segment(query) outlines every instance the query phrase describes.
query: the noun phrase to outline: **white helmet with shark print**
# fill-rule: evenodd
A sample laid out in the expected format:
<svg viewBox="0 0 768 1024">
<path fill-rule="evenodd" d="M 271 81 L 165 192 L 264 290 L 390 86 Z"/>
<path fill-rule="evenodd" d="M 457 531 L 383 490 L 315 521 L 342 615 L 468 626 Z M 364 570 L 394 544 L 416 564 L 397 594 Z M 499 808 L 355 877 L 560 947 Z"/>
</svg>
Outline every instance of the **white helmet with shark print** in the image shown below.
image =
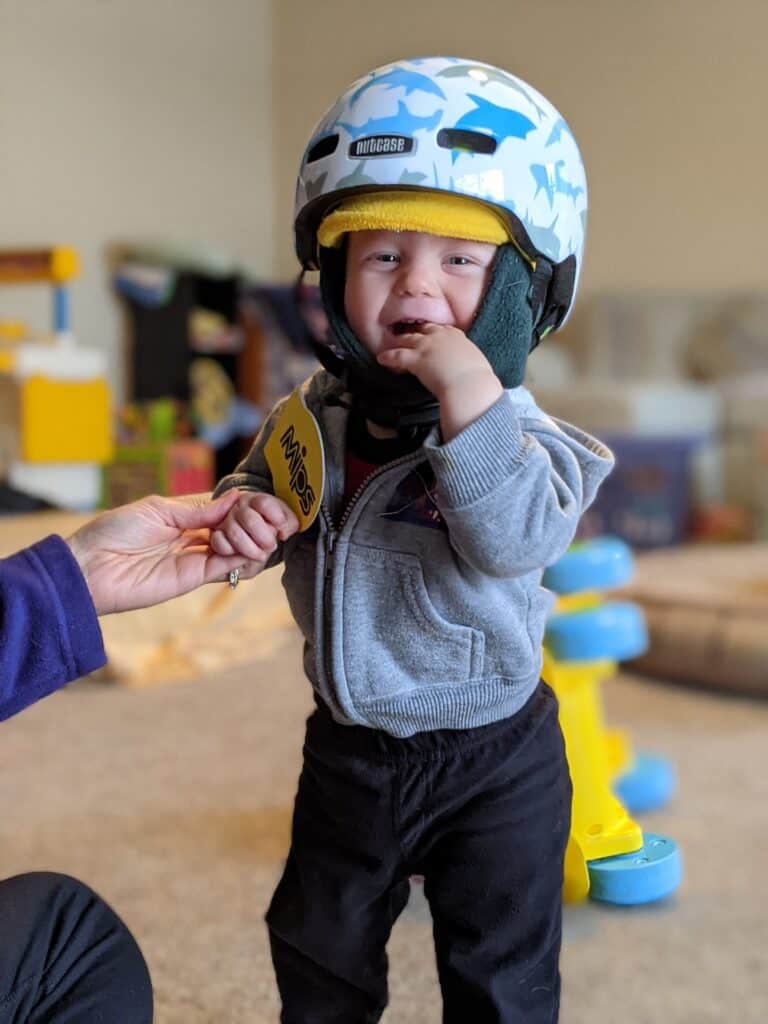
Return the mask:
<svg viewBox="0 0 768 1024">
<path fill-rule="evenodd" d="M 516 76 L 490 65 L 460 58 L 434 57 L 403 60 L 380 67 L 352 84 L 320 120 L 303 155 L 297 184 L 295 210 L 295 244 L 300 263 L 309 270 L 318 268 L 317 229 L 322 219 L 341 201 L 354 193 L 402 189 L 425 189 L 468 196 L 493 206 L 504 218 L 518 248 L 535 268 L 540 306 L 538 321 L 540 337 L 563 324 L 572 306 L 582 260 L 587 208 L 587 188 L 584 168 L 577 144 L 565 120 L 546 98 Z"/>
</svg>

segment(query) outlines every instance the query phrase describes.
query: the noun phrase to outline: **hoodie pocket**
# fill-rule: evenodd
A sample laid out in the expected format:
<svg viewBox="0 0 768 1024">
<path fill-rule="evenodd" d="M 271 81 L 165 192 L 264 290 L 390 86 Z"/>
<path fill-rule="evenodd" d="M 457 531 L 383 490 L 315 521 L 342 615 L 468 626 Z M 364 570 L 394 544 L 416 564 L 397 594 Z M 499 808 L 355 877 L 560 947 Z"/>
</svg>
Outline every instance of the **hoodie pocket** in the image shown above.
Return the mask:
<svg viewBox="0 0 768 1024">
<path fill-rule="evenodd" d="M 351 546 L 348 552 L 344 582 L 341 642 L 344 672 L 350 693 L 364 701 L 409 693 L 423 686 L 460 685 L 480 676 L 483 662 L 484 638 L 482 633 L 467 626 L 452 623 L 439 614 L 429 597 L 419 559 L 410 554 Z"/>
</svg>

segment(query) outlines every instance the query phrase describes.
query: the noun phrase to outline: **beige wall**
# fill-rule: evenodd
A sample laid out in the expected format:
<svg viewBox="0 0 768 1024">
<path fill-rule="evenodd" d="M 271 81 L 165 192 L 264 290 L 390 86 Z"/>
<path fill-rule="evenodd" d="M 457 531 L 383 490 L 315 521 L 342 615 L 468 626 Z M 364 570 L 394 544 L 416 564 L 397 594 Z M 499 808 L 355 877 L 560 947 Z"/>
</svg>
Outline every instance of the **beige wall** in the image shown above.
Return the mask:
<svg viewBox="0 0 768 1024">
<path fill-rule="evenodd" d="M 643 0 L 537 0 L 441 0 L 437 4 L 405 0 L 280 0 L 275 7 L 276 52 L 277 232 L 280 269 L 287 274 L 293 270 L 289 231 L 297 163 L 311 125 L 347 83 L 377 64 L 405 55 L 440 53 L 469 56 L 506 67 L 538 88 L 562 110 L 579 140 L 587 166 L 591 205 L 584 288 L 764 286 L 768 283 L 768 194 L 765 183 L 768 170 L 768 61 L 764 44 L 768 36 L 768 5 L 762 0 Z"/>
<path fill-rule="evenodd" d="M 104 246 L 115 239 L 142 238 L 206 243 L 251 263 L 259 274 L 287 278 L 295 271 L 290 235 L 293 189 L 298 159 L 314 120 L 349 81 L 379 63 L 406 54 L 452 52 L 504 65 L 536 85 L 562 109 L 580 140 L 590 174 L 591 212 L 584 289 L 766 286 L 768 132 L 766 128 L 768 7 L 762 0 L 621 3 L 616 0 L 506 0 L 443 0 L 439 7 L 414 0 L 32 0 L 0 0 L 0 245 L 68 242 L 82 250 L 85 275 L 75 288 L 74 321 L 81 340 L 108 347 L 117 380 L 118 318 L 103 259 Z M 48 295 L 43 292 L 2 288 L 0 314 L 48 324 Z"/>
<path fill-rule="evenodd" d="M 270 41 L 272 8 L 267 0 L 0 0 L 0 247 L 14 244 L 69 243 L 81 250 L 85 271 L 74 291 L 74 324 L 80 340 L 109 348 L 115 377 L 119 378 L 116 353 L 119 333 L 116 303 L 109 291 L 103 246 L 117 239 L 145 239 L 204 243 L 248 261 L 267 277 L 272 272 L 273 238 Z M 0 289 L 0 318 L 25 316 L 38 326 L 48 328 L 49 304 L 46 290 Z"/>
</svg>

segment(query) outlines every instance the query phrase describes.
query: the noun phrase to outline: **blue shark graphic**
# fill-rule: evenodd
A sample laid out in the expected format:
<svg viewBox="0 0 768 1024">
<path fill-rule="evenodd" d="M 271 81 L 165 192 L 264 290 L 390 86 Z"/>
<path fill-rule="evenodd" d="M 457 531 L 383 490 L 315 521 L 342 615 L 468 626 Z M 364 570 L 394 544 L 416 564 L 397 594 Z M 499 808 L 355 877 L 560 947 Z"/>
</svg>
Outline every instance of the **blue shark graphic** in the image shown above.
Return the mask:
<svg viewBox="0 0 768 1024">
<path fill-rule="evenodd" d="M 338 119 L 346 108 L 346 103 L 343 99 L 339 99 L 328 111 L 318 125 L 316 130 L 315 137 L 319 137 L 323 135 L 328 134 L 335 125 Z"/>
<path fill-rule="evenodd" d="M 460 64 L 456 66 L 447 68 L 438 73 L 437 77 L 458 78 L 469 78 L 480 87 L 484 87 L 491 82 L 497 83 L 511 89 L 521 95 L 536 109 L 540 121 L 547 112 L 539 105 L 527 89 L 522 84 L 506 73 L 496 68 L 484 67 L 468 64 Z"/>
<path fill-rule="evenodd" d="M 427 177 L 424 173 L 416 171 L 410 171 L 406 169 L 402 173 L 399 179 L 399 184 L 412 185 L 420 185 Z"/>
<path fill-rule="evenodd" d="M 438 85 L 429 77 L 420 73 L 406 70 L 400 67 L 395 67 L 384 74 L 372 77 L 356 90 L 350 98 L 350 105 L 354 105 L 369 88 L 376 86 L 382 86 L 389 90 L 400 88 L 404 88 L 406 97 L 411 93 L 417 91 L 435 95 L 444 100 L 445 95 Z"/>
<path fill-rule="evenodd" d="M 355 187 L 363 185 L 375 185 L 380 183 L 377 180 L 365 174 L 365 160 L 355 170 L 352 174 L 342 177 L 336 184 L 335 188 L 344 188 Z M 426 175 L 417 171 L 410 171 L 406 169 L 401 174 L 397 184 L 406 185 L 419 185 L 426 179 Z"/>
<path fill-rule="evenodd" d="M 547 227 L 535 225 L 527 215 L 524 219 L 524 224 L 529 237 L 535 248 L 540 252 L 556 260 L 560 259 L 561 242 L 555 231 L 555 227 L 559 218 L 557 214 L 551 224 Z"/>
<path fill-rule="evenodd" d="M 528 133 L 536 128 L 531 120 L 519 112 L 498 106 L 471 93 L 468 97 L 476 104 L 476 108 L 463 115 L 453 127 L 461 130 L 474 131 L 493 136 L 499 145 L 509 138 L 525 139 Z M 453 160 L 458 155 L 454 152 Z"/>
<path fill-rule="evenodd" d="M 486 201 L 495 206 L 501 205 L 510 212 L 517 213 L 516 204 L 508 195 L 501 198 L 498 194 L 487 190 L 483 191 L 467 190 L 467 188 L 458 186 L 455 178 L 452 175 L 449 179 L 448 191 L 455 192 L 460 194 L 471 195 L 475 198 Z M 445 186 L 440 184 L 436 179 L 436 187 L 444 190 Z"/>
<path fill-rule="evenodd" d="M 572 134 L 567 124 L 563 118 L 559 118 L 554 125 L 547 140 L 546 139 L 545 148 L 559 141 L 563 132 L 573 138 Z"/>
<path fill-rule="evenodd" d="M 364 173 L 365 165 L 365 160 L 352 173 L 343 177 L 336 182 L 335 188 L 349 188 L 366 185 L 376 185 L 377 181 Z"/>
<path fill-rule="evenodd" d="M 563 194 L 575 200 L 585 190 L 580 186 L 575 186 L 562 177 L 560 169 L 566 161 L 560 160 L 555 163 L 553 173 L 551 165 L 531 164 L 530 169 L 537 186 L 534 199 L 542 189 L 546 192 L 550 207 L 552 207 L 555 194 Z"/>
<path fill-rule="evenodd" d="M 411 137 L 416 131 L 436 128 L 442 119 L 443 111 L 439 110 L 427 117 L 419 117 L 412 114 L 402 99 L 398 104 L 398 113 L 390 117 L 371 118 L 362 125 L 357 126 L 342 122 L 338 123 L 355 139 L 370 135 L 387 134 L 397 134 Z"/>
<path fill-rule="evenodd" d="M 311 200 L 322 193 L 327 175 L 327 172 L 323 172 L 315 179 L 311 181 L 306 181 L 306 186 L 307 199 Z"/>
</svg>

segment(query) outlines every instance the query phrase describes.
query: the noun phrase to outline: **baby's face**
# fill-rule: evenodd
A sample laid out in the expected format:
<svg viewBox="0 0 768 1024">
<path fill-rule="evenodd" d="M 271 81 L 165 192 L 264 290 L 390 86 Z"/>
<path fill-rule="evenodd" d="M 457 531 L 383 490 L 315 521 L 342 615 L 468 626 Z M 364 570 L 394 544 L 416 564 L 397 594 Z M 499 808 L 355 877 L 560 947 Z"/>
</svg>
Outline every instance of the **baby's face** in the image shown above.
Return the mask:
<svg viewBox="0 0 768 1024">
<path fill-rule="evenodd" d="M 421 321 L 458 327 L 464 332 L 469 328 L 481 302 L 490 274 L 497 247 L 489 243 L 473 242 L 413 232 L 377 231 L 354 232 L 349 235 L 346 268 L 345 309 L 348 322 L 360 342 L 375 355 L 388 348 L 397 348 L 399 337 Z"/>
</svg>

